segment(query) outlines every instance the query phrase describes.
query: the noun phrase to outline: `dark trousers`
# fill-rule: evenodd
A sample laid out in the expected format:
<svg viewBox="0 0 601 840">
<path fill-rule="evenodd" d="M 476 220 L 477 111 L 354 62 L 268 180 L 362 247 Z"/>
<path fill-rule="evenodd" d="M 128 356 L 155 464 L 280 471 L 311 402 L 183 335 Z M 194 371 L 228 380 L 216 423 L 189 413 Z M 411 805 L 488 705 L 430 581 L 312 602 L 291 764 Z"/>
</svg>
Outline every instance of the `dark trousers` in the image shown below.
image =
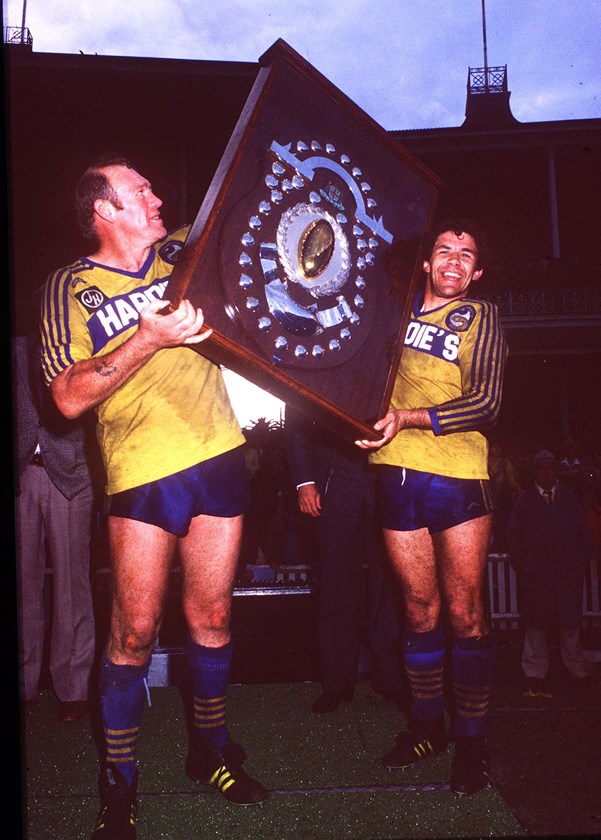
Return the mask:
<svg viewBox="0 0 601 840">
<path fill-rule="evenodd" d="M 361 642 L 367 641 L 372 687 L 380 693 L 396 693 L 401 691 L 402 681 L 399 622 L 392 585 L 381 542 L 381 535 L 374 518 L 375 482 L 373 473 L 361 464 L 341 464 L 333 469 L 322 497 L 322 509 L 318 524 L 319 550 L 319 617 L 318 621 L 321 680 L 324 690 L 338 692 L 352 690 L 357 680 Z"/>
</svg>

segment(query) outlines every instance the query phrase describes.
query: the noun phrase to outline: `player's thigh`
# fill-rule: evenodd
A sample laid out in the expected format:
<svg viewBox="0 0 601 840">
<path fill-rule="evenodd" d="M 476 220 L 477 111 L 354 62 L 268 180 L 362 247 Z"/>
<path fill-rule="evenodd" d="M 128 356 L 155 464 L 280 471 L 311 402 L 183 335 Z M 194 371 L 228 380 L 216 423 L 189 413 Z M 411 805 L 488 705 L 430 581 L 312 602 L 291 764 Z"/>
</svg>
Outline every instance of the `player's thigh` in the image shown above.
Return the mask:
<svg viewBox="0 0 601 840">
<path fill-rule="evenodd" d="M 384 541 L 387 555 L 395 577 L 399 583 L 405 596 L 412 599 L 426 602 L 434 599 L 438 590 L 435 553 L 431 535 L 425 527 L 414 531 L 400 531 L 384 529 Z"/>
<path fill-rule="evenodd" d="M 434 542 L 439 562 L 439 568 L 442 584 L 448 599 L 452 601 L 480 601 L 482 593 L 482 588 L 486 567 L 491 527 L 491 513 L 460 524 L 434 535 Z"/>
<path fill-rule="evenodd" d="M 193 603 L 200 607 L 229 600 L 233 589 L 240 549 L 243 525 L 243 516 L 222 517 L 202 515 L 193 518 L 187 535 L 179 540 L 179 551 L 182 567 L 182 579 L 184 603 Z"/>
<path fill-rule="evenodd" d="M 114 610 L 118 610 L 123 616 L 130 616 L 133 622 L 135 617 L 146 614 L 156 616 L 160 614 L 166 590 L 176 540 L 175 536 L 154 525 L 131 519 L 113 516 L 108 516 L 108 527 L 113 583 L 113 598 Z"/>
</svg>

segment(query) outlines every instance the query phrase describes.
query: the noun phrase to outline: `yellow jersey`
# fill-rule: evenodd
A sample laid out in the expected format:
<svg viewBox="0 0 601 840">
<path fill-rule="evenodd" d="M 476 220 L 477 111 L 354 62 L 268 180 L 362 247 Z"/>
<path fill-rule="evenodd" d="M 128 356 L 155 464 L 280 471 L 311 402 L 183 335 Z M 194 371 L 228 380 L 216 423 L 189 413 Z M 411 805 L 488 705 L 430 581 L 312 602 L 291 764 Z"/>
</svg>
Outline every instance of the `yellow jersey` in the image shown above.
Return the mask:
<svg viewBox="0 0 601 840">
<path fill-rule="evenodd" d="M 420 311 L 423 295 L 418 295 L 407 330 L 390 406 L 397 409 L 428 408 L 433 430 L 402 429 L 389 444 L 371 454 L 370 459 L 373 463 L 393 465 L 455 478 L 488 479 L 487 457 L 488 445 L 482 431 L 495 425 L 501 405 L 503 376 L 507 353 L 506 343 L 496 307 L 488 302 L 471 298 L 455 300 L 428 312 Z"/>
<path fill-rule="evenodd" d="M 232 409 L 220 369 L 191 347 L 161 349 L 97 408 L 97 435 L 107 474 L 107 493 L 112 494 L 160 479 L 242 445 L 244 438 Z M 105 355 L 126 341 L 138 327 L 139 313 L 152 299 L 162 298 L 171 272 L 190 228 L 182 227 L 156 243 L 143 267 L 137 272 L 120 271 L 82 258 L 50 275 L 44 287 L 41 323 L 44 374 L 47 385 L 62 371 L 79 361 Z"/>
</svg>

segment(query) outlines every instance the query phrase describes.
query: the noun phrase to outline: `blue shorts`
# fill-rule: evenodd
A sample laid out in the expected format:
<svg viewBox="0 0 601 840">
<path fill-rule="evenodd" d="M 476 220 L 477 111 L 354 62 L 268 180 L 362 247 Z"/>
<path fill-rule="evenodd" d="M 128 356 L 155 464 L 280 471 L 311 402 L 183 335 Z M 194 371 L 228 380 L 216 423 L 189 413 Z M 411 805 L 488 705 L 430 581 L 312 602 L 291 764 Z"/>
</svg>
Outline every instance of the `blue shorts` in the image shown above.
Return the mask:
<svg viewBox="0 0 601 840">
<path fill-rule="evenodd" d="M 110 496 L 108 503 L 108 515 L 138 520 L 157 526 L 180 537 L 187 535 L 192 518 L 201 514 L 219 517 L 235 517 L 245 512 L 250 504 L 248 475 L 242 449 L 239 447 L 164 478 Z"/>
<path fill-rule="evenodd" d="M 437 533 L 492 512 L 493 506 L 489 482 L 485 480 L 452 478 L 389 465 L 380 465 L 378 469 L 378 506 L 382 526 L 388 530 L 409 531 L 427 528 L 431 534 Z"/>
</svg>

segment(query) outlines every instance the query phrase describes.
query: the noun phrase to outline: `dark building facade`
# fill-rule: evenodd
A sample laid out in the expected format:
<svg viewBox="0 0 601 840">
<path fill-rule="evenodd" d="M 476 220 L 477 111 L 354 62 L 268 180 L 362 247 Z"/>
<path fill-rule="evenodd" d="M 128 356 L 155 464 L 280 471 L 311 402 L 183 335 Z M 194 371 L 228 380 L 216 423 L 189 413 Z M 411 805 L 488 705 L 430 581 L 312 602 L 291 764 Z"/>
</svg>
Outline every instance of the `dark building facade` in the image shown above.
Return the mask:
<svg viewBox="0 0 601 840">
<path fill-rule="evenodd" d="M 85 168 L 101 154 L 116 152 L 130 158 L 137 168 L 152 179 L 154 191 L 163 199 L 162 213 L 169 229 L 194 219 L 256 77 L 258 64 L 37 53 L 26 46 L 5 44 L 5 81 L 12 288 L 16 305 L 26 301 L 53 268 L 68 264 L 90 246 L 79 236 L 73 208 L 74 187 Z"/>
<path fill-rule="evenodd" d="M 499 434 L 528 448 L 540 444 L 556 448 L 563 433 L 601 447 L 601 258 L 601 119 L 520 124 L 511 114 L 506 67 L 469 71 L 465 121 L 460 127 L 390 132 L 396 139 L 440 177 L 447 186 L 440 196 L 439 215 L 460 213 L 477 219 L 489 232 L 493 259 L 477 291 L 499 303 L 511 350 Z M 98 154 L 108 151 L 124 153 L 152 180 L 156 193 L 164 200 L 163 215 L 169 228 L 194 219 L 259 70 L 258 63 L 242 63 L 34 53 L 30 44 L 5 44 L 5 84 L 11 303 L 15 330 L 35 311 L 36 292 L 51 269 L 67 264 L 87 249 L 76 228 L 72 197 L 79 174 Z"/>
</svg>

